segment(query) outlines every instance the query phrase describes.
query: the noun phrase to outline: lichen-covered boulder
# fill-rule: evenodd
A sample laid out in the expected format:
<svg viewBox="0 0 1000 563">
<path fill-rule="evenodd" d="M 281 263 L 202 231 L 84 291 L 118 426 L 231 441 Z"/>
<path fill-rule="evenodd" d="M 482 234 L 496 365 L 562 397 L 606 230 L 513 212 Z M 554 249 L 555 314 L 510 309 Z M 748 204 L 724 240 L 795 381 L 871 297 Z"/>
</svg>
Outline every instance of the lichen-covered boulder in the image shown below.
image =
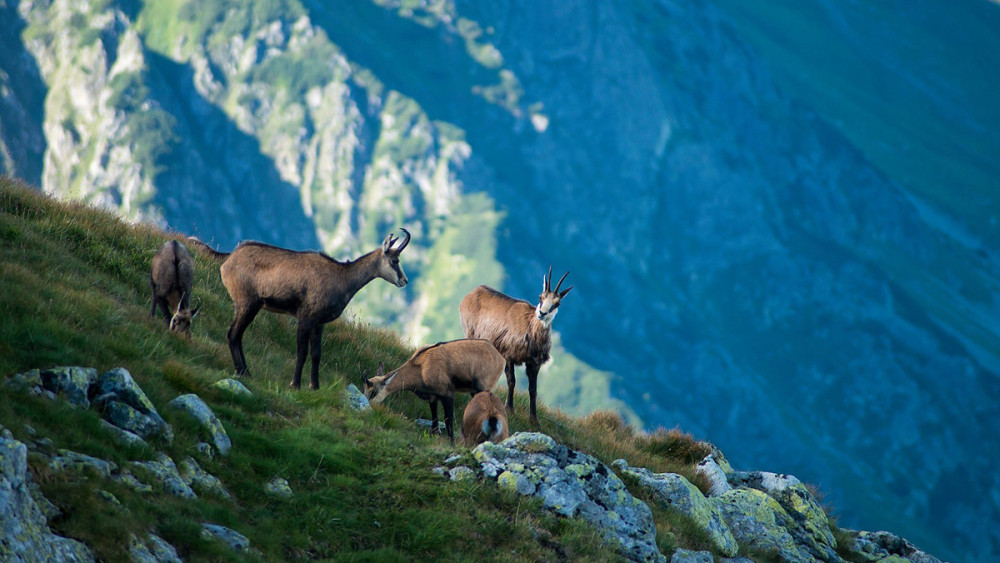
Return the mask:
<svg viewBox="0 0 1000 563">
<path fill-rule="evenodd" d="M 168 494 L 182 498 L 197 498 L 196 494 L 180 474 L 178 468 L 170 457 L 163 453 L 159 453 L 155 461 L 131 462 L 130 467 L 148 475 L 161 485 L 164 492 Z"/>
<path fill-rule="evenodd" d="M 31 495 L 27 457 L 27 446 L 19 441 L 0 436 L 0 561 L 23 562 L 40 561 L 89 562 L 96 560 L 87 546 L 80 542 L 53 534 L 48 526 L 45 516 Z"/>
<path fill-rule="evenodd" d="M 129 544 L 129 554 L 133 563 L 182 563 L 182 560 L 173 546 L 155 534 L 149 533 L 145 535 L 145 541 L 133 534 L 130 539 Z"/>
<path fill-rule="evenodd" d="M 677 549 L 671 556 L 670 563 L 714 563 L 714 557 L 710 551 L 693 551 L 685 549 Z"/>
<path fill-rule="evenodd" d="M 205 471 L 197 463 L 194 459 L 188 457 L 179 463 L 179 472 L 183 480 L 194 490 L 199 493 L 204 493 L 211 494 L 228 499 L 232 499 L 232 495 L 227 489 L 219 478 Z"/>
<path fill-rule="evenodd" d="M 157 429 L 155 434 L 161 435 L 170 443 L 173 438 L 172 430 L 130 374 L 125 368 L 118 367 L 98 376 L 94 384 L 93 396 L 96 396 L 95 404 L 102 412 L 106 420 L 142 437 L 147 438 L 155 433 L 144 435 L 132 428 L 121 426 L 109 418 L 106 410 L 114 404 L 124 404 L 151 420 Z M 125 410 L 118 407 L 111 407 L 116 409 L 118 415 L 123 415 Z"/>
<path fill-rule="evenodd" d="M 276 477 L 265 485 L 266 492 L 272 495 L 284 498 L 289 498 L 293 496 L 293 492 L 286 478 Z"/>
<path fill-rule="evenodd" d="M 371 408 L 368 398 L 353 384 L 348 384 L 345 390 L 345 401 L 349 409 L 356 411 L 364 411 Z"/>
<path fill-rule="evenodd" d="M 86 409 L 90 407 L 89 393 L 91 386 L 97 378 L 97 370 L 92 368 L 65 366 L 40 370 L 40 378 L 43 388 L 65 398 L 69 402 L 75 406 Z"/>
<path fill-rule="evenodd" d="M 740 548 L 736 539 L 726 523 L 719 505 L 703 495 L 700 490 L 683 477 L 672 473 L 654 473 L 644 468 L 630 467 L 624 459 L 613 461 L 613 467 L 621 473 L 630 475 L 637 479 L 641 485 L 651 491 L 662 506 L 676 510 L 692 519 L 700 528 L 706 531 L 714 546 L 724 556 L 735 556 Z"/>
<path fill-rule="evenodd" d="M 905 539 L 901 537 L 886 531 L 870 532 L 863 531 L 859 532 L 850 531 L 854 538 L 854 549 L 870 561 L 890 561 L 894 558 L 899 558 L 914 563 L 941 563 L 941 560 L 921 550 Z"/>
<path fill-rule="evenodd" d="M 122 428 L 102 419 L 100 422 L 102 427 L 110 434 L 111 434 L 117 443 L 122 445 L 137 446 L 144 446 L 148 445 L 146 441 L 136 434 Z"/>
<path fill-rule="evenodd" d="M 118 467 L 115 463 L 68 450 L 60 449 L 57 455 L 52 457 L 49 461 L 48 466 L 57 472 L 69 471 L 76 472 L 93 471 L 105 478 L 111 477 L 112 473 L 117 472 Z"/>
<path fill-rule="evenodd" d="M 473 453 L 485 476 L 496 480 L 501 487 L 507 487 L 520 493 L 539 497 L 545 508 L 565 516 L 582 518 L 598 528 L 605 537 L 617 543 L 623 555 L 634 561 L 665 561 L 656 544 L 656 531 L 651 511 L 647 505 L 630 494 L 621 480 L 605 465 L 593 457 L 558 444 L 549 436 L 539 433 L 517 433 L 500 444 L 486 442 L 476 447 Z"/>
<path fill-rule="evenodd" d="M 449 472 L 449 477 L 451 481 L 458 481 L 475 480 L 475 472 L 467 466 L 459 466 L 451 469 Z"/>
<path fill-rule="evenodd" d="M 836 548 L 837 544 L 830 527 L 829 519 L 820 504 L 806 487 L 795 477 L 791 475 L 766 472 L 738 472 L 730 474 L 730 482 L 736 486 L 747 487 L 762 491 L 778 502 L 795 523 L 787 528 L 798 544 L 806 547 L 813 555 L 822 560 L 837 560 Z"/>
<path fill-rule="evenodd" d="M 229 378 L 220 380 L 213 384 L 214 387 L 224 390 L 236 395 L 248 396 L 252 396 L 253 394 L 243 383 L 235 379 Z"/>
<path fill-rule="evenodd" d="M 202 523 L 201 537 L 211 540 L 217 540 L 222 542 L 235 552 L 259 555 L 259 552 L 251 547 L 250 540 L 245 536 L 231 529 L 219 525 L 207 523 Z"/>
<path fill-rule="evenodd" d="M 32 369 L 27 372 L 15 374 L 4 381 L 4 386 L 9 389 L 25 393 L 40 394 L 42 387 L 41 377 L 39 369 Z"/>
<path fill-rule="evenodd" d="M 728 474 L 733 472 L 728 462 L 717 449 L 715 451 L 704 458 L 697 466 L 697 471 L 706 477 L 711 484 L 708 495 L 713 497 L 721 495 L 733 488 L 728 479 Z"/>
<path fill-rule="evenodd" d="M 111 424 L 144 440 L 164 432 L 165 423 L 156 420 L 125 403 L 115 400 L 110 400 L 103 403 L 103 418 Z"/>
<path fill-rule="evenodd" d="M 207 434 L 210 441 L 220 455 L 226 456 L 231 448 L 231 441 L 221 422 L 208 405 L 199 397 L 193 394 L 186 394 L 178 397 L 169 402 L 168 406 L 186 413 L 196 420 Z"/>
<path fill-rule="evenodd" d="M 807 549 L 798 545 L 788 528 L 794 525 L 794 521 L 775 500 L 762 491 L 749 488 L 738 488 L 730 491 L 719 497 L 724 518 L 740 546 L 767 551 L 772 550 L 778 552 L 783 561 L 791 563 L 810 563 L 816 559 Z"/>
</svg>

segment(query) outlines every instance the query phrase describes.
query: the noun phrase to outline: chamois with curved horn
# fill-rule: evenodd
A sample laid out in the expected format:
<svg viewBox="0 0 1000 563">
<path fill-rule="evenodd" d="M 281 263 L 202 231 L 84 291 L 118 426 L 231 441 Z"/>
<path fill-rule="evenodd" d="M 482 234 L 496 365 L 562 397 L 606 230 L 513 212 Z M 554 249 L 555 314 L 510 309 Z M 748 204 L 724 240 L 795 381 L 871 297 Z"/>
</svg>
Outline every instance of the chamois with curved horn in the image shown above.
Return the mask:
<svg viewBox="0 0 1000 563">
<path fill-rule="evenodd" d="M 538 426 L 536 411 L 537 375 L 541 366 L 550 359 L 552 322 L 562 301 L 573 287 L 560 291 L 561 285 L 569 272 L 565 273 L 559 281 L 555 289 L 551 289 L 552 266 L 543 278 L 543 289 L 536 306 L 527 301 L 513 298 L 485 285 L 475 288 L 464 297 L 460 305 L 461 324 L 467 338 L 480 338 L 490 341 L 506 360 L 505 370 L 508 388 L 505 408 L 514 413 L 515 365 L 525 364 L 529 384 L 530 416 L 533 423 Z"/>
<path fill-rule="evenodd" d="M 410 232 L 401 228 L 404 237 L 401 241 L 390 233 L 380 247 L 352 261 L 340 262 L 320 252 L 291 250 L 256 242 L 243 242 L 232 251 L 220 268 L 222 281 L 234 302 L 234 319 L 226 335 L 237 374 L 249 375 L 242 344 L 243 334 L 261 309 L 293 316 L 297 321 L 297 356 L 294 374 L 290 387 L 298 389 L 307 353 L 311 355 L 310 389 L 319 389 L 318 373 L 321 354 L 321 338 L 323 325 L 337 319 L 357 292 L 375 278 L 381 278 L 401 288 L 408 284 L 398 256 L 410 242 Z"/>
<path fill-rule="evenodd" d="M 185 336 L 190 339 L 191 335 L 190 330 L 192 320 L 197 315 L 200 308 L 190 309 L 190 303 L 194 274 L 194 262 L 191 255 L 183 244 L 176 240 L 166 241 L 153 257 L 149 280 L 152 293 L 152 303 L 149 315 L 152 319 L 156 314 L 157 308 L 161 309 L 169 329 Z"/>
<path fill-rule="evenodd" d="M 441 401 L 444 407 L 446 430 L 450 440 L 454 442 L 453 420 L 454 416 L 454 396 L 456 392 L 468 392 L 474 395 L 494 388 L 504 370 L 505 360 L 491 344 L 484 340 L 469 340 L 465 339 L 439 343 L 418 349 L 405 363 L 388 374 L 384 374 L 381 363 L 376 377 L 364 380 L 364 392 L 372 404 L 378 404 L 394 393 L 404 389 L 413 391 L 419 398 L 430 401 L 432 416 L 432 428 L 437 429 L 437 402 Z"/>
</svg>

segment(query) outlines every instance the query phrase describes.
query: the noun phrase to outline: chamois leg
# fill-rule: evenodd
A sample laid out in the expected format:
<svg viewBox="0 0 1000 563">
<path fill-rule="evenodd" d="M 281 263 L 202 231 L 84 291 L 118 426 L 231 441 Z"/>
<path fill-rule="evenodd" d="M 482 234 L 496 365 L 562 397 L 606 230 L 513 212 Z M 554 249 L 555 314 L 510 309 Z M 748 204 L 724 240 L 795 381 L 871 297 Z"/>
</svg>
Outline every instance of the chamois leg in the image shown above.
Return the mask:
<svg viewBox="0 0 1000 563">
<path fill-rule="evenodd" d="M 320 385 L 318 377 L 321 354 L 321 339 L 323 328 L 323 324 L 316 324 L 310 334 L 310 350 L 311 358 L 310 389 L 318 390 Z"/>
<path fill-rule="evenodd" d="M 244 332 L 253 320 L 260 309 L 260 305 L 237 308 L 236 309 L 234 320 L 227 333 L 227 338 L 237 375 L 244 376 L 250 376 L 247 366 L 243 349 L 242 340 Z"/>
<path fill-rule="evenodd" d="M 505 369 L 508 391 L 506 402 L 506 408 L 509 413 L 514 414 L 514 394 L 516 381 L 515 376 L 514 364 L 508 360 L 505 365 Z"/>
<path fill-rule="evenodd" d="M 445 423 L 448 436 L 452 444 L 454 444 L 453 419 L 454 419 L 454 397 L 448 397 L 446 396 L 441 398 L 444 408 Z"/>
<path fill-rule="evenodd" d="M 157 298 L 155 288 L 151 288 L 152 290 L 151 307 L 149 315 L 150 318 L 156 317 L 155 316 L 157 305 Z"/>
<path fill-rule="evenodd" d="M 431 430 L 432 434 L 440 434 L 440 430 L 438 424 L 438 400 L 436 396 L 432 396 L 429 400 L 430 406 L 432 423 Z"/>
<path fill-rule="evenodd" d="M 536 428 L 540 426 L 536 414 L 536 403 L 537 379 L 540 366 L 538 364 L 528 363 L 526 365 L 526 370 L 529 386 L 530 410 L 530 420 Z"/>
<path fill-rule="evenodd" d="M 307 356 L 311 334 L 313 326 L 311 322 L 300 319 L 298 323 L 296 336 L 297 350 L 295 369 L 292 381 L 289 386 L 294 389 L 299 389 L 301 384 L 301 374 Z"/>
</svg>

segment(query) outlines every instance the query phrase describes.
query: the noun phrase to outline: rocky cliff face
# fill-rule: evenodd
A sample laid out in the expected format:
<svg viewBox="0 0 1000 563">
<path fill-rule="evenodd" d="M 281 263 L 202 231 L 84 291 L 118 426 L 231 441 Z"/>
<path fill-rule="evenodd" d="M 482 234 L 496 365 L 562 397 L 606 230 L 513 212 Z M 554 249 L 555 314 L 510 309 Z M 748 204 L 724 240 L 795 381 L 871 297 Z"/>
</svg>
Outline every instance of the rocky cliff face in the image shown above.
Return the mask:
<svg viewBox="0 0 1000 563">
<path fill-rule="evenodd" d="M 294 247 L 321 247 L 341 259 L 363 252 L 400 224 L 415 232 L 406 267 L 414 282 L 405 292 L 375 284 L 358 297 L 354 314 L 363 319 L 392 319 L 416 341 L 457 336 L 456 304 L 477 283 L 503 284 L 511 294 L 531 298 L 547 265 L 569 270 L 576 288 L 556 325 L 565 349 L 543 379 L 553 395 L 578 399 L 596 387 L 650 425 L 677 426 L 720 445 L 742 466 L 781 466 L 829 491 L 850 526 L 894 529 L 946 557 L 997 550 L 981 540 L 1000 518 L 994 498 L 1000 490 L 987 465 L 997 456 L 1000 328 L 997 319 L 1000 264 L 972 235 L 982 222 L 964 225 L 940 202 L 872 160 L 880 155 L 852 143 L 835 115 L 820 113 L 776 84 L 761 57 L 737 34 L 735 7 L 677 2 L 412 2 L 247 4 L 162 2 L 82 4 L 54 1 L 1 4 L 4 52 L 0 114 L 5 168 L 39 181 L 45 190 L 113 207 L 133 218 L 157 221 L 229 248 L 242 238 L 258 238 Z M 956 99 L 937 95 L 931 105 Z"/>
</svg>

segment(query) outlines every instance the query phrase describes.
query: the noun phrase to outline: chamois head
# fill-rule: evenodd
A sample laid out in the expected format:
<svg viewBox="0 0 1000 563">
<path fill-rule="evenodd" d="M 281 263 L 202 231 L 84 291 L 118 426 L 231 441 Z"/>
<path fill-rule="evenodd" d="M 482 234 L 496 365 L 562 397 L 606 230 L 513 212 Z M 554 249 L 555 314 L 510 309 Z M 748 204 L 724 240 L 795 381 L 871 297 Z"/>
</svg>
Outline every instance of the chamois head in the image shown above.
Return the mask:
<svg viewBox="0 0 1000 563">
<path fill-rule="evenodd" d="M 385 399 L 387 394 L 385 390 L 386 386 L 392 379 L 396 372 L 385 374 L 383 365 L 380 361 L 377 368 L 377 374 L 370 379 L 364 377 L 364 387 L 363 392 L 365 396 L 371 403 L 378 404 Z"/>
<path fill-rule="evenodd" d="M 177 308 L 169 322 L 169 330 L 177 332 L 186 336 L 190 339 L 191 335 L 190 330 L 192 320 L 198 313 L 201 307 L 199 299 L 199 304 L 195 309 L 183 308 L 183 304 L 185 301 L 183 294 L 181 298 L 178 302 Z"/>
<path fill-rule="evenodd" d="M 554 290 L 551 289 L 551 283 L 552 267 L 550 266 L 547 275 L 543 276 L 543 290 L 539 297 L 539 301 L 535 309 L 535 316 L 545 326 L 550 326 L 557 312 L 562 299 L 569 293 L 573 286 L 560 292 L 560 287 L 568 273 L 563 274 Z"/>
<path fill-rule="evenodd" d="M 408 280 L 400 265 L 399 255 L 408 244 L 410 240 L 410 234 L 405 228 L 401 228 L 405 238 L 397 246 L 393 247 L 398 238 L 389 233 L 382 243 L 382 258 L 379 262 L 378 267 L 378 276 L 387 281 L 401 288 L 406 286 Z"/>
</svg>

